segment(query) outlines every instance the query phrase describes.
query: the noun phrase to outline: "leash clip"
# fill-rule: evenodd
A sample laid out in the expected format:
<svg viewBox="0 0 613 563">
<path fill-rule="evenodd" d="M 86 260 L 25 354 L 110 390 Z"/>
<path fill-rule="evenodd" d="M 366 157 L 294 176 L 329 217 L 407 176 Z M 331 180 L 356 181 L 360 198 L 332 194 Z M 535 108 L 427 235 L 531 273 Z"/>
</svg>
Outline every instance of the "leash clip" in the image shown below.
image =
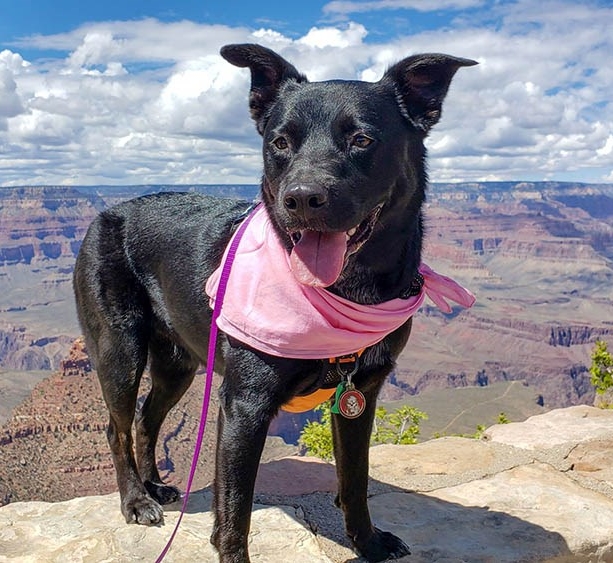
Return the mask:
<svg viewBox="0 0 613 563">
<path fill-rule="evenodd" d="M 358 353 L 354 353 L 343 356 L 335 357 L 334 361 L 337 373 L 341 378 L 341 379 L 350 381 L 353 375 L 357 373 L 359 369 L 359 357 Z M 351 369 L 345 370 L 343 367 L 344 364 L 349 364 L 352 363 L 353 365 Z"/>
</svg>

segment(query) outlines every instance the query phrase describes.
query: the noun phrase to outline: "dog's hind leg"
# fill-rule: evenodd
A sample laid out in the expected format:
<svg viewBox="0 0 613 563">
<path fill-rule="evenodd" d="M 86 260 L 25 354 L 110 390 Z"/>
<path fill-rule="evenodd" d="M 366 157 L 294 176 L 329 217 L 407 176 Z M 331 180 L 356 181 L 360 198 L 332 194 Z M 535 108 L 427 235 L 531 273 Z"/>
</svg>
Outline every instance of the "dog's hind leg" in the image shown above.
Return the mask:
<svg viewBox="0 0 613 563">
<path fill-rule="evenodd" d="M 164 485 L 160 477 L 156 462 L 155 450 L 160 428 L 168 412 L 181 398 L 192 382 L 199 362 L 188 352 L 162 336 L 154 335 L 150 343 L 150 370 L 152 387 L 141 409 L 137 414 L 135 435 L 136 441 L 136 456 L 139 472 L 145 487 L 151 496 L 161 504 L 167 504 L 180 499 L 180 492 L 176 487 Z"/>
<path fill-rule="evenodd" d="M 126 521 L 149 525 L 158 523 L 163 520 L 163 512 L 159 504 L 152 499 L 145 488 L 138 472 L 133 449 L 132 429 L 140 380 L 147 360 L 147 345 L 141 330 L 123 331 L 110 336 L 101 335 L 98 339 L 98 358 L 96 365 L 105 401 L 108 407 L 110 415 L 107 436 L 116 470 L 118 486 L 121 498 L 121 509 Z"/>
<path fill-rule="evenodd" d="M 100 215 L 91 225 L 80 249 L 74 269 L 74 286 L 78 317 L 85 337 L 87 349 L 98 375 L 104 399 L 110 414 L 107 436 L 116 471 L 117 482 L 121 498 L 121 509 L 126 521 L 144 524 L 155 524 L 163 520 L 163 509 L 148 493 L 139 475 L 134 454 L 132 430 L 141 376 L 146 365 L 151 327 L 151 305 L 146 292 L 133 270 L 125 251 L 125 218 L 118 213 L 107 212 Z"/>
<path fill-rule="evenodd" d="M 332 414 L 333 441 L 338 481 L 338 492 L 336 503 L 344 512 L 346 532 L 358 552 L 370 562 L 375 562 L 399 558 L 410 553 L 408 546 L 399 538 L 388 532 L 381 531 L 372 524 L 367 504 L 369 453 L 370 440 L 379 388 L 384 379 L 384 375 L 376 385 L 377 377 L 372 377 L 371 384 L 367 389 L 361 389 L 366 398 L 366 410 L 356 419 L 348 419 L 339 414 Z"/>
</svg>

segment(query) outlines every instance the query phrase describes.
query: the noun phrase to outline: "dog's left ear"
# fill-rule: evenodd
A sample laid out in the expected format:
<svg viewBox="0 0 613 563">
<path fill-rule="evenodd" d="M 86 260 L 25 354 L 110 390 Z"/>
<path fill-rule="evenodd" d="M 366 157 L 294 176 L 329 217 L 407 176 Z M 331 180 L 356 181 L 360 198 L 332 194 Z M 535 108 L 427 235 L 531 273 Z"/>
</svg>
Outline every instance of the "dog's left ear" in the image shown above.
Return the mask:
<svg viewBox="0 0 613 563">
<path fill-rule="evenodd" d="M 272 50 L 257 44 L 233 44 L 222 47 L 220 53 L 222 57 L 232 64 L 239 67 L 248 67 L 251 72 L 251 86 L 249 100 L 251 115 L 255 122 L 259 133 L 263 135 L 268 109 L 276 98 L 280 87 L 285 81 L 292 80 L 298 82 L 307 82 L 306 77 L 298 72 L 296 68 Z"/>
<path fill-rule="evenodd" d="M 392 82 L 400 96 L 401 108 L 411 122 L 426 133 L 437 123 L 441 115 L 442 103 L 446 95 L 453 76 L 460 67 L 471 66 L 479 64 L 475 61 L 442 54 L 422 54 L 409 57 L 397 63 L 388 70 L 381 80 L 382 83 Z"/>
</svg>

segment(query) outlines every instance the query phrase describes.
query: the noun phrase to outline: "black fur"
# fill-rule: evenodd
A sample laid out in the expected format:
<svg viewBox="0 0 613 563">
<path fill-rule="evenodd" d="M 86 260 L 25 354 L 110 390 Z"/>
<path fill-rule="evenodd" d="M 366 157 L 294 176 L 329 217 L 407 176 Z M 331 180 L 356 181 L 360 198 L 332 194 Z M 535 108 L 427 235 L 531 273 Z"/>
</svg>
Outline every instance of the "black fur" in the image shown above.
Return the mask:
<svg viewBox="0 0 613 563">
<path fill-rule="evenodd" d="M 341 80 L 311 83 L 276 53 L 258 45 L 228 45 L 220 54 L 234 65 L 251 69 L 250 109 L 263 140 L 264 171 L 261 194 L 278 235 L 289 251 L 293 234 L 302 230 L 347 231 L 366 222 L 378 206 L 382 209 L 366 243 L 346 260 L 343 272 L 329 290 L 358 303 L 377 303 L 401 296 L 416 275 L 422 244 L 422 209 L 426 185 L 424 137 L 440 117 L 441 105 L 455 71 L 475 61 L 434 54 L 412 56 L 392 66 L 378 83 Z M 74 284 L 79 318 L 110 414 L 108 437 L 117 473 L 122 511 L 127 521 L 153 525 L 164 520 L 161 505 L 176 500 L 180 492 L 162 483 L 155 464 L 155 445 L 162 420 L 192 382 L 197 366 L 205 361 L 211 312 L 202 287 L 219 263 L 233 223 L 246 206 L 242 203 L 191 194 L 161 194 L 135 199 L 105 211 L 92 223 L 76 261 Z M 313 386 L 321 375 L 322 361 L 279 358 L 260 353 L 222 336 L 216 367 L 225 376 L 220 390 L 221 407 L 217 448 L 213 541 L 223 563 L 248 563 L 247 541 L 255 478 L 269 423 L 283 403 Z M 334 448 L 339 485 L 337 503 L 344 513 L 347 532 L 357 551 L 372 562 L 407 555 L 408 547 L 398 538 L 372 526 L 367 506 L 368 448 L 378 391 L 410 335 L 410 321 L 364 353 L 355 383 L 366 397 L 367 411 L 355 420 L 333 415 Z M 139 380 L 149 360 L 153 387 L 136 419 L 134 445 L 132 434 Z"/>
</svg>

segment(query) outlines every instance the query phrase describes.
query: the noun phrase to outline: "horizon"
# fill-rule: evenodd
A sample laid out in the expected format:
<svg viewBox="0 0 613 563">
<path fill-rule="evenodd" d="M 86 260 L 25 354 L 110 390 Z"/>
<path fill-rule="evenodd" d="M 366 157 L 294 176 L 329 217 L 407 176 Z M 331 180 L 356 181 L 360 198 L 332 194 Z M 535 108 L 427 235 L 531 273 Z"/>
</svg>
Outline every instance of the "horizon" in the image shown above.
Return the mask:
<svg viewBox="0 0 613 563">
<path fill-rule="evenodd" d="M 198 183 L 194 182 L 184 183 L 180 183 L 158 182 L 159 183 L 149 183 L 101 184 L 18 184 L 7 186 L 0 185 L 0 191 L 5 190 L 28 188 L 56 188 L 60 189 L 67 188 L 132 188 L 130 187 L 140 188 L 164 186 L 171 187 L 201 187 L 246 186 L 260 188 L 262 183 L 244 182 L 228 182 Z M 539 180 L 509 179 L 507 180 L 487 180 L 483 181 L 473 180 L 466 180 L 428 181 L 426 186 L 435 186 L 479 184 L 489 185 L 500 184 L 514 184 L 518 185 L 522 184 L 535 185 L 544 184 L 590 186 L 613 187 L 613 181 L 609 182 L 593 182 L 577 180 Z"/>
</svg>

